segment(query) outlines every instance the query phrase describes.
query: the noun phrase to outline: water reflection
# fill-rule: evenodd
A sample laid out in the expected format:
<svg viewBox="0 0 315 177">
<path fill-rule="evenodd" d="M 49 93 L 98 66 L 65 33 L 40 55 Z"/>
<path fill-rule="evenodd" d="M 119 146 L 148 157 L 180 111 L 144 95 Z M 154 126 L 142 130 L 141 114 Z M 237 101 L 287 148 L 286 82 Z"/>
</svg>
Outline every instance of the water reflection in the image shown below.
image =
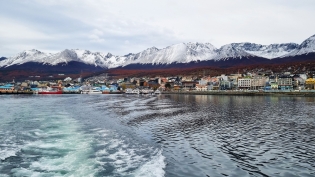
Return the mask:
<svg viewBox="0 0 315 177">
<path fill-rule="evenodd" d="M 119 105 L 120 112 L 125 112 L 119 118 L 130 126 L 137 127 L 138 134 L 150 138 L 163 147 L 163 153 L 167 159 L 166 176 L 315 176 L 315 169 L 315 111 L 315 98 L 298 97 L 244 96 L 221 96 L 199 95 L 163 95 L 158 97 L 127 97 L 131 100 Z"/>
</svg>

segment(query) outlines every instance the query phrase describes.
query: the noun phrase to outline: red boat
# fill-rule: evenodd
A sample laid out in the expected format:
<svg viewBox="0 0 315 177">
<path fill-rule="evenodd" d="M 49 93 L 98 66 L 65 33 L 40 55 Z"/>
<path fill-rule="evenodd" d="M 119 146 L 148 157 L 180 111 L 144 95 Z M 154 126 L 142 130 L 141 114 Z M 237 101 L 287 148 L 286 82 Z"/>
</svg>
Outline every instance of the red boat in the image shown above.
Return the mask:
<svg viewBox="0 0 315 177">
<path fill-rule="evenodd" d="M 52 87 L 46 87 L 48 88 L 44 90 L 40 90 L 39 89 L 38 94 L 62 94 L 62 92 L 61 87 L 54 87 L 50 88 Z"/>
</svg>

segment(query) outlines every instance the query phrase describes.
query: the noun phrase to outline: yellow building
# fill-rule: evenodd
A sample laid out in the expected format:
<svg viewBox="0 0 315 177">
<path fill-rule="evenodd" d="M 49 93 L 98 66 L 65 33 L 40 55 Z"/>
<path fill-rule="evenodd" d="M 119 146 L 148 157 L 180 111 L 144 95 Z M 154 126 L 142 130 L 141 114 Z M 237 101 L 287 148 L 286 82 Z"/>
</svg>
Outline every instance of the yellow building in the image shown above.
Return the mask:
<svg viewBox="0 0 315 177">
<path fill-rule="evenodd" d="M 315 79 L 311 78 L 310 78 L 306 80 L 305 83 L 307 89 L 315 89 Z"/>
</svg>

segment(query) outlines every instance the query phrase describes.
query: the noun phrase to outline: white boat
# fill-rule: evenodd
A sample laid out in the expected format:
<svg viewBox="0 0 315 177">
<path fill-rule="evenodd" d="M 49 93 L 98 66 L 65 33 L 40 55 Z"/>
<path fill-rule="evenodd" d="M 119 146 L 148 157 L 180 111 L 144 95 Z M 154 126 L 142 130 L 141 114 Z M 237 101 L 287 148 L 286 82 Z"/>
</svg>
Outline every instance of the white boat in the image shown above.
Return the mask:
<svg viewBox="0 0 315 177">
<path fill-rule="evenodd" d="M 127 94 L 132 94 L 133 92 L 131 91 L 134 91 L 130 88 L 127 88 L 125 92 Z"/>
<path fill-rule="evenodd" d="M 102 94 L 102 91 L 96 89 L 93 89 L 89 90 L 87 94 Z"/>
<path fill-rule="evenodd" d="M 161 94 L 161 91 L 157 89 L 154 93 L 155 94 Z"/>
<path fill-rule="evenodd" d="M 140 94 L 140 90 L 138 89 L 134 89 L 133 91 L 132 89 L 132 94 Z"/>
<path fill-rule="evenodd" d="M 154 91 L 151 89 L 142 89 L 141 92 L 143 94 L 152 94 Z"/>
<path fill-rule="evenodd" d="M 89 90 L 83 90 L 82 89 L 81 94 L 88 94 Z"/>
</svg>

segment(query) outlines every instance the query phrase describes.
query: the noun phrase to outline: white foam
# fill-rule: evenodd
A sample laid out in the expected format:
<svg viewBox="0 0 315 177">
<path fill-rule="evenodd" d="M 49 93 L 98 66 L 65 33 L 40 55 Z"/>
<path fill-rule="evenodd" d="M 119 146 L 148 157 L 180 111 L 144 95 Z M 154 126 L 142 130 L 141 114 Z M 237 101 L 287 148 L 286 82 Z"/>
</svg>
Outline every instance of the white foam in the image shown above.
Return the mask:
<svg viewBox="0 0 315 177">
<path fill-rule="evenodd" d="M 18 168 L 20 169 L 12 169 L 14 170 L 10 171 L 14 173 L 14 176 L 24 176 L 33 177 L 37 177 L 41 176 L 41 173 L 39 172 L 35 172 L 31 170 L 23 168 Z"/>
<path fill-rule="evenodd" d="M 97 173 L 97 169 L 93 169 L 95 164 L 96 164 L 96 160 L 89 157 L 93 154 L 93 150 L 90 145 L 93 140 L 93 136 L 82 134 L 79 129 L 81 125 L 76 121 L 68 116 L 58 116 L 53 119 L 47 120 L 47 122 L 30 133 L 38 140 L 36 141 L 26 143 L 23 147 L 26 152 L 30 151 L 37 152 L 41 158 L 36 161 L 29 161 L 30 165 L 28 169 L 18 168 L 13 171 L 15 176 L 62 176 L 64 172 L 69 176 L 93 176 Z M 21 155 L 27 159 L 31 154 L 25 153 Z M 40 173 L 37 171 L 43 171 Z"/>
<path fill-rule="evenodd" d="M 143 165 L 135 172 L 135 176 L 138 177 L 163 177 L 165 174 L 164 168 L 166 167 L 165 158 L 162 154 L 162 152 L 160 149 L 157 154 L 151 158 L 151 160 L 147 162 Z"/>
<path fill-rule="evenodd" d="M 17 144 L 16 139 L 17 138 L 15 134 L 11 134 L 7 132 L 4 133 L 0 132 L 0 135 L 3 141 L 0 141 L 0 160 L 4 160 L 10 157 L 18 156 L 17 155 L 17 153 L 20 152 L 21 148 L 19 144 Z M 1 168 L 1 163 L 0 166 Z"/>
<path fill-rule="evenodd" d="M 24 141 L 21 147 L 23 149 L 21 156 L 29 166 L 28 168 L 16 168 L 11 171 L 13 176 L 90 176 L 94 176 L 105 170 L 107 164 L 109 164 L 115 168 L 112 176 L 129 176 L 135 174 L 135 176 L 163 176 L 165 167 L 164 158 L 160 151 L 155 151 L 153 147 L 146 145 L 134 143 L 128 144 L 132 141 L 125 140 L 126 137 L 121 137 L 114 132 L 101 129 L 91 129 L 88 133 L 82 132 L 80 123 L 69 116 L 59 114 L 52 118 L 43 116 L 41 125 L 35 129 L 30 130 L 26 132 L 20 132 L 36 140 L 34 141 Z M 17 144 L 8 145 L 6 142 L 0 152 L 0 158 L 3 160 L 11 156 L 16 156 L 21 149 Z M 153 171 L 148 168 L 156 168 L 152 174 L 147 171 Z M 155 154 L 149 159 L 146 154 Z M 96 143 L 97 152 L 93 149 Z M 35 156 L 39 158 L 33 161 Z M 132 172 L 135 169 L 139 169 Z M 149 175 L 144 175 L 146 173 Z"/>
<path fill-rule="evenodd" d="M 164 175 L 163 169 L 165 166 L 164 162 L 164 158 L 160 151 L 156 150 L 152 147 L 146 145 L 140 144 L 139 145 L 135 144 L 132 145 L 127 143 L 123 140 L 119 138 L 115 138 L 115 135 L 109 136 L 96 133 L 100 136 L 98 140 L 100 143 L 106 141 L 108 145 L 104 146 L 100 146 L 100 148 L 95 154 L 97 162 L 101 169 L 103 165 L 109 164 L 115 168 L 113 176 L 117 175 L 120 176 L 128 176 L 138 174 L 145 176 L 147 176 L 143 174 L 151 170 L 145 168 L 156 168 L 156 164 L 160 170 L 155 170 L 154 174 L 160 176 Z M 151 154 L 157 154 L 149 159 L 143 155 L 147 154 L 147 153 Z M 135 172 L 130 172 L 131 169 L 139 169 Z"/>
<path fill-rule="evenodd" d="M 20 151 L 20 148 L 16 147 L 17 148 L 11 147 L 4 147 L 6 148 L 1 148 L 0 151 L 0 159 L 3 160 L 8 159 L 6 158 L 16 156 L 16 153 Z"/>
</svg>

